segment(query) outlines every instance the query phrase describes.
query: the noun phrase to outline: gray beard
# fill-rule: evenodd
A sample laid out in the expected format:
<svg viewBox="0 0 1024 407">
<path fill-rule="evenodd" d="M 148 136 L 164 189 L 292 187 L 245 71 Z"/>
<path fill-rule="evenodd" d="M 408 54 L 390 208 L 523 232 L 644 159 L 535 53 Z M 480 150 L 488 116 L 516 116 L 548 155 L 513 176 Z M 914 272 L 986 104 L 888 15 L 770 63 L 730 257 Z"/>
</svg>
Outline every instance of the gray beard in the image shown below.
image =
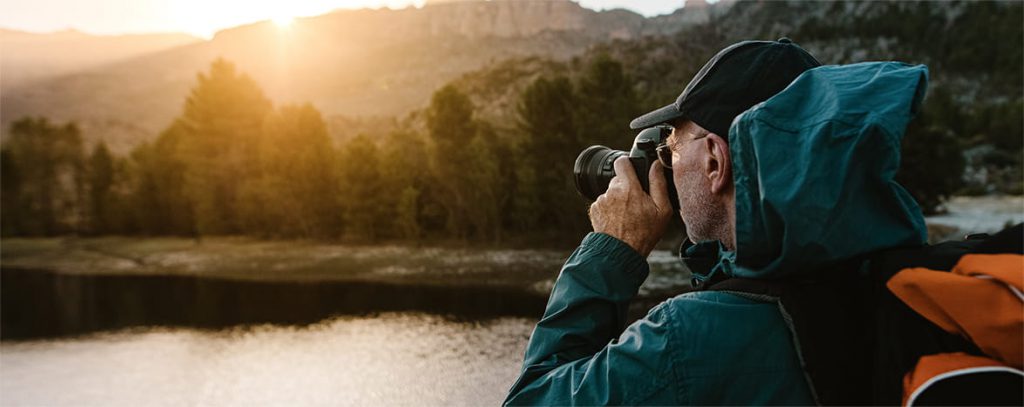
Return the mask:
<svg viewBox="0 0 1024 407">
<path fill-rule="evenodd" d="M 696 182 L 696 184 L 680 190 L 689 192 L 681 202 L 680 214 L 685 224 L 688 238 L 693 242 L 712 241 L 716 240 L 725 243 L 729 242 L 729 225 L 728 212 L 723 204 L 710 193 L 710 186 L 706 182 Z"/>
</svg>

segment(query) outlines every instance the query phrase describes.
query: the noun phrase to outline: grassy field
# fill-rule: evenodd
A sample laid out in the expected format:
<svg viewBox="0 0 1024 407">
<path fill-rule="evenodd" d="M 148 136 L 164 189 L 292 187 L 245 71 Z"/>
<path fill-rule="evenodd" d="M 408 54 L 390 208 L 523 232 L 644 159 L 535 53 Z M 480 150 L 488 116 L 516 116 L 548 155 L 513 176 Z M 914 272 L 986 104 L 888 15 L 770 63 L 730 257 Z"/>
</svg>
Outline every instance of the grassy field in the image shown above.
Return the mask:
<svg viewBox="0 0 1024 407">
<path fill-rule="evenodd" d="M 570 251 L 549 250 L 469 249 L 388 245 L 380 246 L 343 245 L 309 241 L 262 240 L 242 237 L 203 238 L 200 242 L 185 238 L 135 238 L 121 237 L 67 238 L 6 238 L 0 241 L 0 264 L 5 268 L 35 269 L 77 274 L 183 275 L 266 281 L 365 281 L 407 284 L 472 285 L 500 285 L 522 287 L 547 293 Z M 658 250 L 648 259 L 652 266 L 651 276 L 641 290 L 641 294 L 686 286 L 689 276 L 673 254 Z"/>
<path fill-rule="evenodd" d="M 182 238 L 145 238 L 106 237 L 98 238 L 3 239 L 0 243 L 0 260 L 5 267 L 36 268 L 71 273 L 139 274 L 178 274 L 233 278 L 303 280 L 393 279 L 421 283 L 437 280 L 502 280 L 508 278 L 520 280 L 545 271 L 557 270 L 565 254 L 549 251 L 523 250 L 468 250 L 390 246 L 352 246 L 303 241 L 269 241 L 238 237 L 205 238 L 201 242 Z"/>
</svg>

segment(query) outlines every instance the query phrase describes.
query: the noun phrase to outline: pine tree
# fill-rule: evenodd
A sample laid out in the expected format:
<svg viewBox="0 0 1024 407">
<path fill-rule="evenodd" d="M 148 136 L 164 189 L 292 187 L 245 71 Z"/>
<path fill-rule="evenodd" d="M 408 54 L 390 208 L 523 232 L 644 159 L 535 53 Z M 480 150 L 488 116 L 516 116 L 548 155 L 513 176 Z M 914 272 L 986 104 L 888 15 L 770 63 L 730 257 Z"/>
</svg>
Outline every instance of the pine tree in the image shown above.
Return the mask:
<svg viewBox="0 0 1024 407">
<path fill-rule="evenodd" d="M 13 122 L 10 129 L 10 137 L 6 147 L 8 154 L 16 163 L 17 189 L 12 191 L 14 196 L 4 200 L 14 202 L 15 208 L 4 211 L 5 215 L 17 214 L 16 218 L 5 217 L 3 222 L 12 222 L 11 230 L 25 235 L 56 235 L 82 231 L 85 207 L 84 162 L 84 149 L 80 132 L 76 124 L 70 122 L 63 125 L 53 125 L 47 119 L 26 117 Z"/>
<path fill-rule="evenodd" d="M 427 110 L 427 126 L 430 139 L 433 143 L 430 155 L 435 183 L 441 187 L 440 201 L 446 211 L 445 223 L 448 234 L 459 239 L 478 238 L 493 240 L 500 239 L 502 230 L 501 211 L 504 203 L 503 178 L 497 153 L 500 142 L 491 126 L 474 118 L 474 107 L 469 98 L 453 86 L 449 85 L 442 88 L 435 93 Z"/>
<path fill-rule="evenodd" d="M 109 233 L 113 228 L 114 220 L 112 216 L 112 189 L 114 185 L 115 177 L 114 159 L 103 141 L 96 144 L 89 159 L 88 171 L 89 217 L 90 231 L 94 234 L 102 234 Z"/>
<path fill-rule="evenodd" d="M 196 228 L 199 233 L 235 233 L 240 231 L 240 221 L 238 217 L 239 185 L 257 172 L 256 150 L 264 119 L 271 109 L 271 104 L 253 80 L 245 74 L 237 72 L 234 64 L 219 58 L 211 64 L 209 74 L 198 74 L 198 82 L 187 98 L 182 114 L 178 121 L 182 131 L 181 156 L 186 165 L 186 191 L 193 206 Z"/>
<path fill-rule="evenodd" d="M 138 232 L 157 235 L 189 235 L 198 237 L 194 213 L 195 205 L 188 195 L 186 188 L 187 163 L 185 159 L 182 147 L 185 131 L 180 122 L 176 122 L 160 134 L 155 141 L 138 146 L 132 151 L 129 162 L 132 223 Z"/>
<path fill-rule="evenodd" d="M 398 195 L 398 200 L 396 210 L 395 225 L 400 238 L 415 240 L 420 238 L 421 230 L 418 219 L 419 215 L 419 205 L 418 203 L 420 192 L 415 186 L 409 185 L 404 188 Z"/>
<path fill-rule="evenodd" d="M 25 233 L 24 218 L 24 209 L 21 203 L 21 197 L 22 175 L 16 158 L 9 147 L 0 148 L 0 235 L 5 236 L 12 236 Z"/>
<path fill-rule="evenodd" d="M 457 238 L 468 238 L 470 231 L 470 223 L 465 215 L 471 204 L 465 167 L 472 156 L 468 148 L 477 130 L 473 117 L 473 106 L 468 97 L 453 86 L 449 85 L 442 88 L 435 93 L 427 110 L 427 122 L 428 134 L 433 144 L 430 155 L 434 178 L 437 184 L 442 188 L 443 194 L 439 197 L 446 211 L 445 226 L 449 234 Z"/>
<path fill-rule="evenodd" d="M 240 224 L 244 232 L 266 236 L 289 237 L 335 237 L 339 233 L 341 216 L 338 198 L 339 190 L 337 154 L 327 133 L 326 125 L 319 112 L 310 104 L 298 106 L 284 106 L 266 117 L 254 157 L 257 164 L 253 174 L 245 180 L 240 188 L 239 211 Z"/>
<path fill-rule="evenodd" d="M 598 54 L 586 68 L 577 85 L 578 102 L 576 112 L 575 123 L 579 140 L 585 144 L 599 144 L 618 149 L 622 149 L 628 146 L 632 140 L 629 122 L 640 114 L 639 103 L 630 78 L 624 71 L 622 64 L 606 54 Z"/>
<path fill-rule="evenodd" d="M 534 81 L 521 95 L 517 110 L 520 130 L 523 134 L 520 147 L 521 161 L 517 169 L 519 181 L 516 193 L 516 217 L 531 227 L 538 224 L 544 229 L 561 230 L 577 228 L 584 224 L 581 209 L 583 203 L 575 191 L 572 179 L 573 164 L 582 147 L 576 136 L 583 130 L 577 128 L 575 121 L 577 99 L 572 85 L 566 77 L 561 76 L 550 79 L 542 77 Z"/>
<path fill-rule="evenodd" d="M 380 235 L 379 226 L 382 222 L 382 207 L 381 203 L 383 190 L 380 168 L 379 150 L 372 138 L 366 135 L 359 135 L 348 142 L 343 150 L 342 159 L 342 171 L 343 207 L 346 230 L 346 234 L 359 239 L 374 240 Z"/>
<path fill-rule="evenodd" d="M 385 232 L 390 236 L 411 239 L 419 238 L 424 229 L 422 219 L 423 213 L 422 206 L 427 197 L 422 192 L 430 188 L 432 180 L 429 173 L 429 158 L 426 143 L 421 135 L 408 129 L 401 129 L 390 133 L 386 136 L 380 150 L 381 192 L 380 200 L 381 206 L 381 217 L 384 224 L 380 225 L 381 232 Z"/>
</svg>

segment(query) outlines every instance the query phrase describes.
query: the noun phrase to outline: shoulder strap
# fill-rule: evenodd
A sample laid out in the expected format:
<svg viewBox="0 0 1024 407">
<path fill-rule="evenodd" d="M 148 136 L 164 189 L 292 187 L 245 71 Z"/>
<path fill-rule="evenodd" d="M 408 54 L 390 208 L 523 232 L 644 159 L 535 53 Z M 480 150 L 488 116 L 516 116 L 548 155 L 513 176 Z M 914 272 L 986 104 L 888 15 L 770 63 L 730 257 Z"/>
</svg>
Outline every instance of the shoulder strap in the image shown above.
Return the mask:
<svg viewBox="0 0 1024 407">
<path fill-rule="evenodd" d="M 1008 228 L 996 234 L 986 238 L 975 246 L 970 252 L 980 254 L 992 254 L 1007 253 L 1020 254 L 1024 255 L 1024 222 Z"/>
<path fill-rule="evenodd" d="M 863 303 L 864 279 L 857 276 L 861 261 L 853 261 L 834 266 L 832 270 L 820 274 L 828 277 L 809 280 L 765 280 L 732 278 L 708 286 L 709 290 L 726 292 L 759 300 L 776 302 L 793 335 L 795 347 L 817 403 L 823 405 L 870 404 L 869 382 L 870 356 L 866 351 L 868 339 L 866 307 Z"/>
<path fill-rule="evenodd" d="M 870 258 L 868 294 L 867 298 L 872 306 L 869 329 L 872 335 L 870 356 L 872 360 L 870 392 L 873 396 L 872 404 L 896 405 L 901 403 L 903 391 L 903 377 L 914 367 L 921 356 L 939 353 L 962 352 L 975 355 L 980 354 L 980 350 L 967 340 L 946 332 L 910 308 L 886 288 L 886 282 L 902 269 L 910 267 L 924 267 L 935 270 L 950 270 L 960 258 L 980 244 L 981 240 L 974 239 L 962 241 L 949 241 L 921 247 L 886 250 L 875 254 Z"/>
</svg>

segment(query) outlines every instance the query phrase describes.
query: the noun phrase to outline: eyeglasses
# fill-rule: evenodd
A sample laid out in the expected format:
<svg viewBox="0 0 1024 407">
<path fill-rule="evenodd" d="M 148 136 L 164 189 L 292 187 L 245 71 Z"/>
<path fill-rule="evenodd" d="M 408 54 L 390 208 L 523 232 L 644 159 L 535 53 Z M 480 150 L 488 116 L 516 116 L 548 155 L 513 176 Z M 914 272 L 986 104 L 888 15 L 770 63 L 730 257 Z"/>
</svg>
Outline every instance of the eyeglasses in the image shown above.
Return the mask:
<svg viewBox="0 0 1024 407">
<path fill-rule="evenodd" d="M 656 147 L 656 151 L 658 158 L 658 160 L 665 168 L 670 169 L 672 168 L 672 160 L 673 152 L 670 147 L 667 141 L 663 143 Z M 705 134 L 703 135 L 697 136 L 687 141 L 692 141 L 700 139 L 705 137 L 709 134 Z M 682 144 L 681 142 L 676 144 Z"/>
<path fill-rule="evenodd" d="M 668 143 L 663 143 L 656 148 L 657 155 L 659 161 L 665 168 L 670 169 L 672 168 L 672 157 L 673 153 L 669 147 Z"/>
</svg>

